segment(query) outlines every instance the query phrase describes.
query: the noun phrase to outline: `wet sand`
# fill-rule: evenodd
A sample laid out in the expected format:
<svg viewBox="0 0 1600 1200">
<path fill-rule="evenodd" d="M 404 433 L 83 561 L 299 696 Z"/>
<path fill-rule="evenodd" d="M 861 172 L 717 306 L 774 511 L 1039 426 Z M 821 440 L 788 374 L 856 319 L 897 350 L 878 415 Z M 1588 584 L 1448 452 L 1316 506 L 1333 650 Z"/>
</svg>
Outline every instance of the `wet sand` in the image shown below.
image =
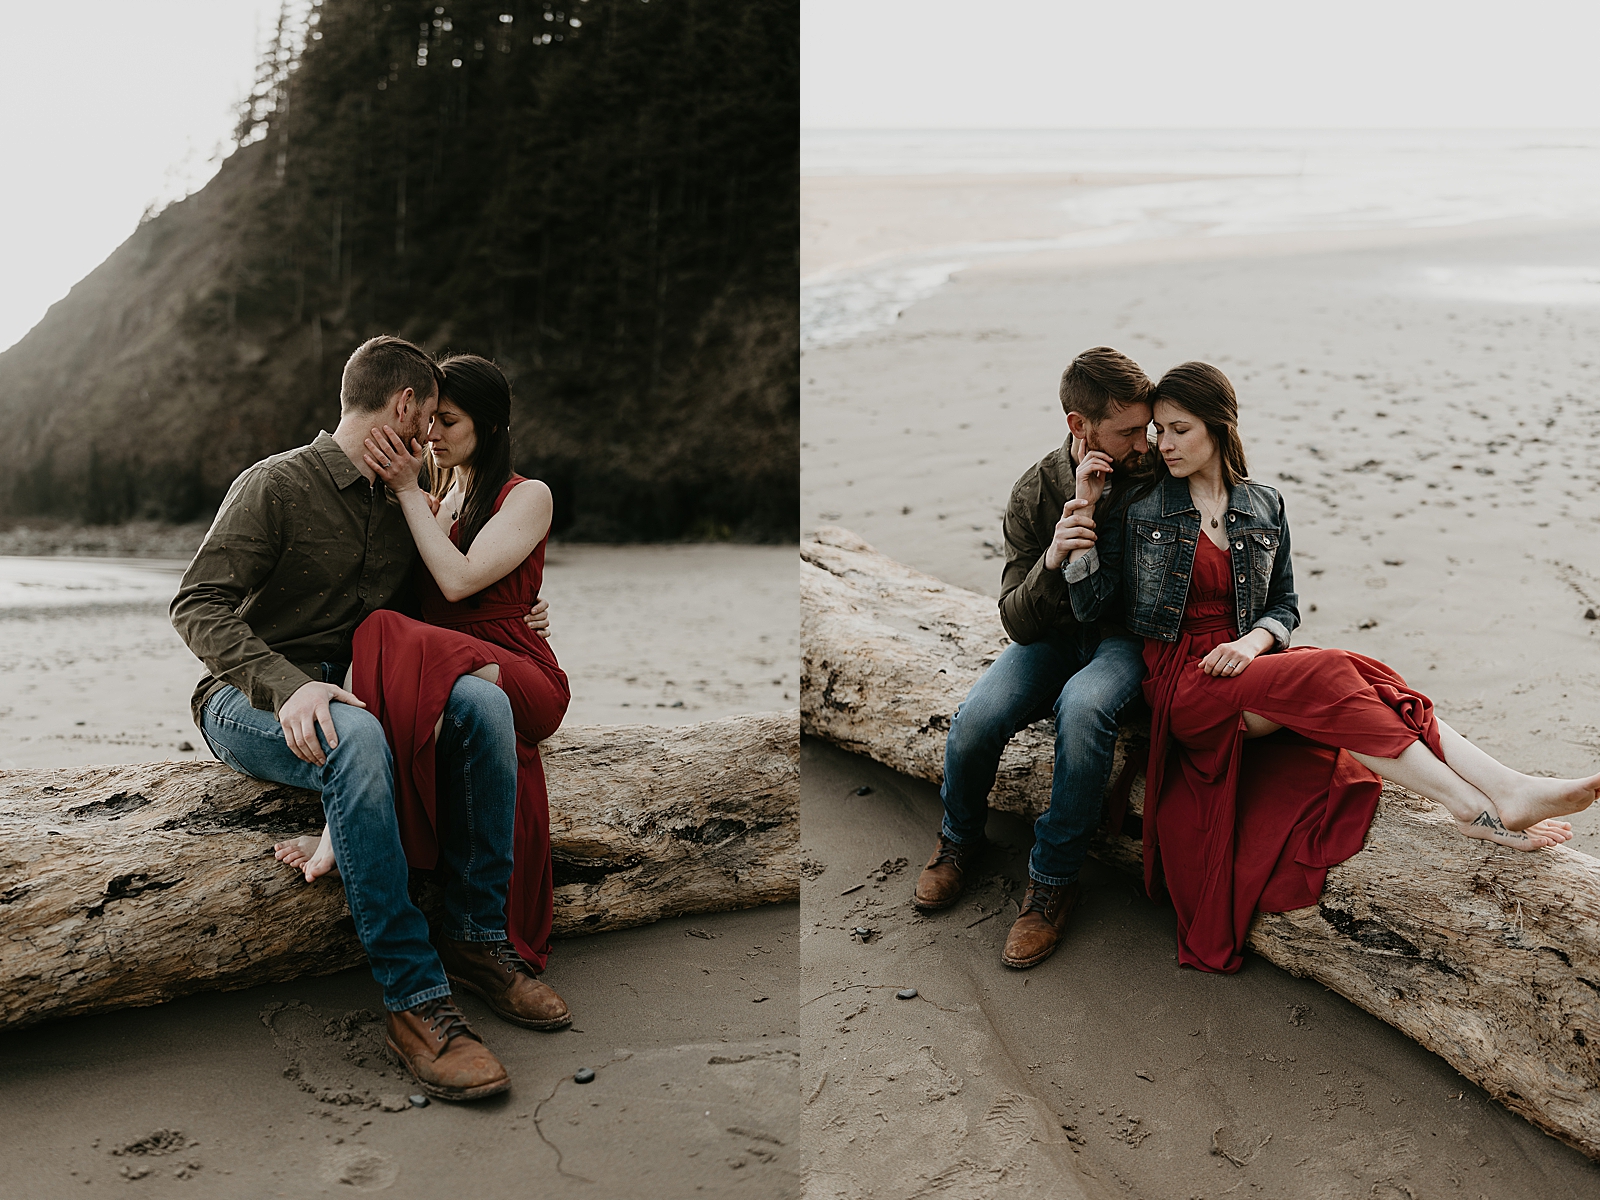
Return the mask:
<svg viewBox="0 0 1600 1200">
<path fill-rule="evenodd" d="M 1146 899 L 1136 881 L 1090 860 L 1082 900 L 1057 954 L 1026 972 L 1002 967 L 998 956 L 1026 884 L 1031 825 L 1008 814 L 991 818 L 978 886 L 949 910 L 924 918 L 909 905 L 912 882 L 932 843 L 940 812 L 937 788 L 808 738 L 802 752 L 805 868 L 800 957 L 804 1160 L 812 1198 L 942 1195 L 987 1198 L 1271 1196 L 1310 1200 L 1455 1196 L 1499 1200 L 1580 1200 L 1600 1188 L 1600 1167 L 1507 1111 L 1439 1058 L 1312 980 L 1297 979 L 1251 955 L 1237 976 L 1210 975 L 1177 967 L 1172 909 Z"/>
<path fill-rule="evenodd" d="M 366 969 L 0 1033 L 0 1154 L 6 1162 L 0 1197 L 77 1196 L 133 1186 L 147 1196 L 292 1197 L 374 1192 L 427 1198 L 452 1193 L 767 1197 L 798 1195 L 796 905 L 667 920 L 645 928 L 558 942 L 545 977 L 573 1006 L 575 1028 L 556 1034 L 531 1033 L 501 1022 L 471 995 L 461 1005 L 513 1076 L 509 1096 L 474 1105 L 404 1105 L 415 1090 L 382 1052 L 379 991 Z M 547 559 L 556 651 L 575 686 L 569 723 L 687 723 L 735 713 L 793 707 L 799 690 L 793 548 L 692 545 L 632 547 L 554 546 Z M 188 698 L 201 667 L 171 631 L 164 612 L 184 563 L 165 560 L 0 559 L 0 768 L 210 757 L 188 717 Z M 598 1071 L 594 1084 L 576 1086 L 571 1074 L 582 1065 Z"/>
<path fill-rule="evenodd" d="M 791 554 L 780 547 L 701 545 L 631 547 L 556 545 L 548 551 L 545 596 L 551 603 L 552 647 L 573 685 L 567 724 L 647 723 L 685 724 L 733 714 L 794 707 L 798 696 L 798 612 Z M 203 669 L 170 627 L 165 611 L 186 564 L 182 559 L 0 558 L 0 769 L 211 757 L 190 718 L 189 699 Z"/>
<path fill-rule="evenodd" d="M 1291 521 L 1303 644 L 1339 645 L 1386 660 L 1433 697 L 1443 717 L 1516 768 L 1545 774 L 1589 774 L 1600 764 L 1600 619 L 1600 463 L 1593 385 L 1600 307 L 1518 301 L 1518 281 L 1600 259 L 1600 230 L 1426 231 L 1142 246 L 985 261 L 907 311 L 893 327 L 803 356 L 802 527 L 842 524 L 897 559 L 959 585 L 996 595 L 1001 563 L 1000 518 L 1013 480 L 1066 435 L 1055 389 L 1062 368 L 1080 348 L 1111 343 L 1155 375 L 1192 357 L 1216 362 L 1236 382 L 1253 473 L 1283 490 Z M 803 770 L 807 853 L 827 869 L 802 892 L 806 1095 L 826 1069 L 831 1080 L 804 1109 L 821 1195 L 904 1194 L 942 1171 L 1012 1159 L 1027 1180 L 1070 1153 L 1086 1194 L 1161 1196 L 1580 1196 L 1600 1189 L 1600 1168 L 1497 1107 L 1440 1060 L 1326 990 L 1252 959 L 1237 977 L 1205 976 L 1176 968 L 1171 912 L 1139 897 L 1131 882 L 1094 867 L 1065 947 L 1032 972 L 1006 972 L 997 956 L 1026 875 L 1027 825 L 997 818 L 989 829 L 1010 847 L 986 864 L 984 885 L 953 912 L 925 920 L 908 908 L 911 875 L 930 852 L 938 827 L 937 791 L 819 745 L 806 746 Z M 914 987 L 951 1011 L 908 1009 L 887 990 L 835 991 L 855 982 Z M 911 1164 L 859 1149 L 865 1129 L 883 1127 L 868 1144 L 914 1143 L 928 1152 Z M 903 857 L 906 871 L 841 898 L 871 867 Z M 1600 854 L 1600 816 L 1577 816 L 1575 847 Z M 936 1060 L 953 1083 L 903 1086 Z M 845 932 L 863 922 L 886 931 L 863 947 Z M 835 1067 L 858 1072 L 853 1090 L 832 1090 Z M 1002 1195 L 1008 1175 L 981 1185 Z"/>
</svg>

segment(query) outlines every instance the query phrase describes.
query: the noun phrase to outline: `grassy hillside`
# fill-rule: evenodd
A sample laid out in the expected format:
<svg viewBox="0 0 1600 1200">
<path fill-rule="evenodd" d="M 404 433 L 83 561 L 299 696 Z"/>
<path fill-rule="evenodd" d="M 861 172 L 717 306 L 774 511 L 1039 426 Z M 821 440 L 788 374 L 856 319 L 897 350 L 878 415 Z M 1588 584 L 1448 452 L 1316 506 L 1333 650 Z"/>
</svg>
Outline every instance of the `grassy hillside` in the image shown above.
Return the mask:
<svg viewBox="0 0 1600 1200">
<path fill-rule="evenodd" d="M 514 380 L 518 469 L 549 481 L 557 496 L 558 530 L 573 538 L 626 539 L 693 536 L 794 537 L 798 510 L 798 13 L 796 0 L 618 0 L 429 4 L 323 0 L 305 43 L 266 63 L 256 106 L 240 126 L 242 144 L 205 189 L 148 221 L 0 360 L 0 410 L 19 450 L 10 510 L 110 522 L 135 517 L 188 520 L 212 507 L 240 468 L 336 422 L 338 374 L 350 349 L 375 332 L 397 332 L 434 349 L 492 355 Z"/>
</svg>

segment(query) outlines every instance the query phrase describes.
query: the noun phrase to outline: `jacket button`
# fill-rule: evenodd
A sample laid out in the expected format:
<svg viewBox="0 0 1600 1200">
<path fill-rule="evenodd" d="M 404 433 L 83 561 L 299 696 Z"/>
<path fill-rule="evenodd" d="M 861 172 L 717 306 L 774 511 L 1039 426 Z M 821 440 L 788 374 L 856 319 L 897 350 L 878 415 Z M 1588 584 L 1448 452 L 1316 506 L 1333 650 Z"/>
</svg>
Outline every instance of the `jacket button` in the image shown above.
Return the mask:
<svg viewBox="0 0 1600 1200">
<path fill-rule="evenodd" d="M 1152 540 L 1159 540 L 1161 537 L 1161 531 L 1156 530 L 1152 532 Z"/>
<path fill-rule="evenodd" d="M 1235 544 L 1235 549 L 1243 549 L 1243 542 L 1239 542 Z"/>
<path fill-rule="evenodd" d="M 1242 574 L 1238 576 L 1238 582 L 1244 582 L 1246 577 Z"/>
</svg>

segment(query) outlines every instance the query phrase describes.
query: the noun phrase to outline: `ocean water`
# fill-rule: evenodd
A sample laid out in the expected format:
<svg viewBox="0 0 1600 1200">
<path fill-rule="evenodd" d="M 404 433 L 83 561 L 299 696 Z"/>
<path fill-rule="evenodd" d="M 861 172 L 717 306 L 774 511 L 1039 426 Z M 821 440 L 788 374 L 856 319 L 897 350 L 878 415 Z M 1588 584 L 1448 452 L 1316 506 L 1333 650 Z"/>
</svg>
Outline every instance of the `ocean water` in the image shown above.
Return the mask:
<svg viewBox="0 0 1600 1200">
<path fill-rule="evenodd" d="M 857 268 L 816 273 L 801 281 L 802 347 L 807 349 L 833 344 L 890 324 L 911 304 L 931 294 L 963 266 L 982 258 L 1033 251 L 1194 237 L 1231 237 L 1278 233 L 1460 226 L 1499 219 L 1525 222 L 1600 219 L 1600 131 L 1154 131 L 801 131 L 803 176 L 1046 174 L 1165 176 L 1151 181 L 1077 191 L 1060 202 L 1060 234 L 1021 242 L 968 242 L 879 260 Z M 1420 293 L 1541 304 L 1600 304 L 1600 265 L 1575 264 L 1559 269 L 1532 266 L 1476 275 L 1439 271 L 1413 282 Z"/>
</svg>

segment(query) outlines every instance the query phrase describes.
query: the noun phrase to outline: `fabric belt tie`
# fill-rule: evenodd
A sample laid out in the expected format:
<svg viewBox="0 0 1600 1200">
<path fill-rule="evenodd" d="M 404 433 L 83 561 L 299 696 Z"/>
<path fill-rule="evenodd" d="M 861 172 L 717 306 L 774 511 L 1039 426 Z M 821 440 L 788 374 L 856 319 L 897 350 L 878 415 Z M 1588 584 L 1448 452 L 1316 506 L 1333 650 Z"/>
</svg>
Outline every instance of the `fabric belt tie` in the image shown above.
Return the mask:
<svg viewBox="0 0 1600 1200">
<path fill-rule="evenodd" d="M 442 608 L 423 606 L 423 617 L 427 623 L 446 628 L 459 628 L 483 622 L 510 619 L 522 619 L 532 606 L 510 603 L 495 603 L 469 607 L 457 604 Z"/>
</svg>

